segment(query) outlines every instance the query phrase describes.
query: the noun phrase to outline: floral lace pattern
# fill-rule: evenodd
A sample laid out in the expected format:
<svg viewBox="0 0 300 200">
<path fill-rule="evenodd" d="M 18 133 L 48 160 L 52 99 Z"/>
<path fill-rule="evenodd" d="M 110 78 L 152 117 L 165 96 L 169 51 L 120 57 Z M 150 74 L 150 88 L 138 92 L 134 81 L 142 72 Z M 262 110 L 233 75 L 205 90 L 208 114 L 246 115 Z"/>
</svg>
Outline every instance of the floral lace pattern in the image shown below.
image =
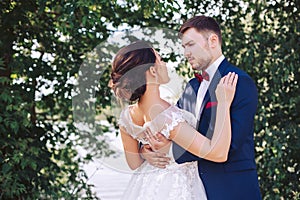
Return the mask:
<svg viewBox="0 0 300 200">
<path fill-rule="evenodd" d="M 141 126 L 134 124 L 129 112 L 130 106 L 129 106 L 122 111 L 120 117 L 119 122 L 119 126 L 121 126 L 125 128 L 126 132 L 132 136 L 133 138 L 138 140 L 146 145 L 147 141 L 143 138 L 145 138 L 145 136 L 143 132 L 147 129 L 145 128 L 150 128 L 153 133 L 158 132 L 162 133 L 166 138 L 169 138 L 170 134 L 170 130 L 171 132 L 180 122 L 184 122 L 185 121 L 195 128 L 196 124 L 196 120 L 193 114 L 184 110 L 182 110 L 172 105 L 162 112 L 155 117 L 152 121 L 148 122 L 147 122 L 142 126 Z"/>
<path fill-rule="evenodd" d="M 155 200 L 159 199 L 168 200 L 175 200 L 179 199 L 186 200 L 205 200 L 207 199 L 204 187 L 198 173 L 197 162 L 191 162 L 182 164 L 178 164 L 173 161 L 164 169 L 157 168 L 151 165 L 147 162 L 145 162 L 138 168 L 132 176 L 126 189 L 122 199 L 126 200 L 130 199 L 139 200 Z M 130 106 L 122 111 L 119 122 L 119 125 L 125 128 L 128 134 L 129 134 L 134 138 L 145 144 L 147 142 L 144 138 L 145 136 L 143 132 L 146 128 L 150 128 L 152 132 L 160 132 L 169 139 L 170 132 L 181 122 L 186 121 L 195 128 L 196 122 L 194 115 L 186 111 L 181 110 L 175 106 L 171 106 L 159 114 L 151 121 L 146 123 L 142 126 L 139 126 L 133 123 L 129 112 Z"/>
</svg>

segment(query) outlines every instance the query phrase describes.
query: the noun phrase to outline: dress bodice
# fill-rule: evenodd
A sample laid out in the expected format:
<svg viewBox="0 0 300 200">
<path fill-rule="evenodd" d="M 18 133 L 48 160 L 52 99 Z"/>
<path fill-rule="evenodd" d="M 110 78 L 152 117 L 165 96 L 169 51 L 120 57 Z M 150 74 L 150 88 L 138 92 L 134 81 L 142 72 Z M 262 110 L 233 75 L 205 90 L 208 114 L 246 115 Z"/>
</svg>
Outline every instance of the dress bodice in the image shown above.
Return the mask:
<svg viewBox="0 0 300 200">
<path fill-rule="evenodd" d="M 145 144 L 148 142 L 144 139 L 145 137 L 144 131 L 148 128 L 154 133 L 159 132 L 165 136 L 167 138 L 169 138 L 170 134 L 170 130 L 171 132 L 180 122 L 184 122 L 185 121 L 195 128 L 196 124 L 196 120 L 193 114 L 184 110 L 180 109 L 177 107 L 173 105 L 170 106 L 166 109 L 160 113 L 153 119 L 143 124 L 143 126 L 138 125 L 134 123 L 132 119 L 130 113 L 131 106 L 132 105 L 128 106 L 121 112 L 119 121 L 119 125 L 125 128 L 127 133 L 131 135 L 132 137 Z"/>
<path fill-rule="evenodd" d="M 154 167 L 146 161 L 140 167 L 136 169 L 123 195 L 122 200 L 132 199 L 139 200 L 152 200 L 156 199 L 173 200 L 181 199 L 184 200 L 206 200 L 206 193 L 198 172 L 197 162 L 187 162 L 182 164 L 178 164 L 174 161 L 172 161 L 163 169 Z M 175 106 L 172 105 L 160 113 L 153 119 L 145 123 L 141 126 L 134 123 L 131 117 L 130 112 L 131 106 L 126 107 L 121 113 L 119 121 L 119 125 L 124 128 L 125 128 L 126 132 L 136 139 L 144 144 L 148 144 L 146 143 L 144 132 L 149 127 L 153 133 L 158 132 L 162 133 L 168 139 L 171 131 L 180 123 L 185 121 L 192 126 L 195 127 L 196 123 L 196 119 L 192 113 L 182 110 Z"/>
</svg>

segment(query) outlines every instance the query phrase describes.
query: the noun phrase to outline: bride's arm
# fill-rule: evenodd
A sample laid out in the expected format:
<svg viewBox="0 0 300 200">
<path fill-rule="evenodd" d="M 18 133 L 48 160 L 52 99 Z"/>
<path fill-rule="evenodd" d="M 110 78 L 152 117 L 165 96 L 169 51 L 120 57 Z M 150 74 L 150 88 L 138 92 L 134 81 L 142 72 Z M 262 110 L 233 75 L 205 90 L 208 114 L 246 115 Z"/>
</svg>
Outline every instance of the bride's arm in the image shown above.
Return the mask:
<svg viewBox="0 0 300 200">
<path fill-rule="evenodd" d="M 218 104 L 216 120 L 215 129 L 211 140 L 200 134 L 192 127 L 188 123 L 184 122 L 180 123 L 170 134 L 170 139 L 191 153 L 199 157 L 216 162 L 226 162 L 231 140 L 231 130 L 229 110 L 229 105 L 225 103 Z"/>
<path fill-rule="evenodd" d="M 231 139 L 231 131 L 230 110 L 230 106 L 234 96 L 238 75 L 232 74 L 226 76 L 222 78 L 217 88 L 216 92 L 218 103 L 216 117 L 216 121 L 213 136 L 211 140 L 200 134 L 192 127 L 188 123 L 184 122 L 179 123 L 170 133 L 170 139 L 188 151 L 199 157 L 216 162 L 223 162 L 227 160 L 228 152 L 230 147 Z M 155 147 L 155 139 L 154 141 L 149 133 L 148 135 L 148 139 Z"/>
<path fill-rule="evenodd" d="M 126 132 L 125 128 L 121 127 L 120 128 L 121 137 L 125 154 L 126 160 L 128 164 L 129 167 L 133 170 L 138 168 L 144 161 L 140 156 L 139 153 L 139 146 L 138 141 L 133 138 Z"/>
<path fill-rule="evenodd" d="M 171 138 L 175 142 L 190 152 L 198 156 L 212 161 L 219 162 L 223 162 L 227 160 L 228 152 L 230 147 L 231 139 L 231 129 L 230 110 L 230 106 L 233 99 L 238 78 L 236 74 L 232 73 L 222 78 L 220 82 L 217 87 L 216 92 L 218 103 L 216 115 L 216 121 L 213 135 L 211 140 L 200 134 L 193 128 L 189 124 L 185 123 L 180 123 L 174 130 L 170 132 Z"/>
</svg>

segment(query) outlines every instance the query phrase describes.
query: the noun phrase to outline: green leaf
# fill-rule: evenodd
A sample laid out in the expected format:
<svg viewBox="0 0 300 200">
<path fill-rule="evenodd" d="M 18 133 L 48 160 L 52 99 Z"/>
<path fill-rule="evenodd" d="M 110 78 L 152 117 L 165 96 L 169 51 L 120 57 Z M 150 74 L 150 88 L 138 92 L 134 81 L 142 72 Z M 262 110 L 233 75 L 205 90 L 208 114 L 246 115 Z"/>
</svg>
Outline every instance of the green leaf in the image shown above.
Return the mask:
<svg viewBox="0 0 300 200">
<path fill-rule="evenodd" d="M 11 129 L 12 129 L 15 134 L 19 131 L 19 126 L 18 122 L 14 121 L 13 120 L 10 124 Z"/>
</svg>

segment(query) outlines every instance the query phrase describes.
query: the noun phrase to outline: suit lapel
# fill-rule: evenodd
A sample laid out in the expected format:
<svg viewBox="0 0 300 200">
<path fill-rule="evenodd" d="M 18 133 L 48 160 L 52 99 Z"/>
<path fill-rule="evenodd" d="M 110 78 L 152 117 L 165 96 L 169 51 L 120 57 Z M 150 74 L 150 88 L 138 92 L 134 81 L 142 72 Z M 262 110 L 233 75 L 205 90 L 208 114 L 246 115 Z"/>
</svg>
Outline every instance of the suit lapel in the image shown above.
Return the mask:
<svg viewBox="0 0 300 200">
<path fill-rule="evenodd" d="M 190 84 L 194 91 L 197 97 L 198 90 L 200 86 L 199 80 L 198 82 L 197 79 L 192 79 L 192 82 L 191 80 Z"/>
<path fill-rule="evenodd" d="M 180 108 L 184 109 L 192 113 L 196 112 L 195 111 L 197 97 L 198 89 L 200 85 L 200 83 L 194 78 L 195 79 L 190 79 L 192 80 L 188 83 L 183 95 L 183 98 L 180 99 L 177 104 L 179 108 Z"/>
<path fill-rule="evenodd" d="M 207 91 L 204 98 L 199 111 L 200 113 L 200 117 L 198 123 L 199 126 L 199 124 L 201 120 L 205 106 L 209 101 L 215 102 L 217 101 L 216 98 L 215 91 L 218 84 L 221 78 L 224 76 L 225 70 L 229 64 L 229 63 L 226 58 L 221 62 L 221 63 L 214 75 Z M 198 129 L 198 125 L 197 127 Z"/>
</svg>

